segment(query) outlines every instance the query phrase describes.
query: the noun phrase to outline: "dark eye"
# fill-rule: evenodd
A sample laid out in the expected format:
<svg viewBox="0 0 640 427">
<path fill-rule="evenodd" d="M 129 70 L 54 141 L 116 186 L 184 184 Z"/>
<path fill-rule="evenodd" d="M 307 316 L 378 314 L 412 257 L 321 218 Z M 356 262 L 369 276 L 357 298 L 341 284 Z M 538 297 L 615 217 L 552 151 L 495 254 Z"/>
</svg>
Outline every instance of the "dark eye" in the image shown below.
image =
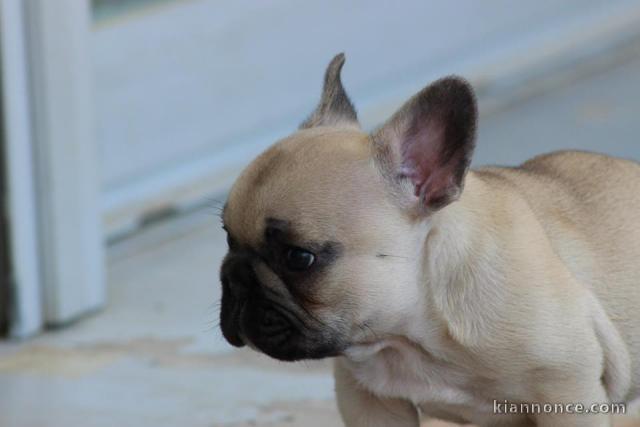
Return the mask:
<svg viewBox="0 0 640 427">
<path fill-rule="evenodd" d="M 310 252 L 300 248 L 295 247 L 291 247 L 286 250 L 286 265 L 289 270 L 296 271 L 302 271 L 307 269 L 311 267 L 315 260 L 314 254 Z"/>
</svg>

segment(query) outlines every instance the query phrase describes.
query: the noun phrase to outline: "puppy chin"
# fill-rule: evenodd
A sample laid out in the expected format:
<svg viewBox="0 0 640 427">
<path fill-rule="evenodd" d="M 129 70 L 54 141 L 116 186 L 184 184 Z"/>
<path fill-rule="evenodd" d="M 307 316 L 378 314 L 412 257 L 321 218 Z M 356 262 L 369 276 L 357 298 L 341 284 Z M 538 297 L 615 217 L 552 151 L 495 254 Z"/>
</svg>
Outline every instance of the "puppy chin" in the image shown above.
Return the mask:
<svg viewBox="0 0 640 427">
<path fill-rule="evenodd" d="M 262 344 L 258 345 L 252 343 L 247 345 L 275 359 L 282 361 L 293 361 L 317 359 L 321 359 L 338 356 L 342 353 L 342 349 L 338 346 L 331 344 L 318 344 L 310 345 L 294 341 L 291 341 L 283 345 L 266 345 Z"/>
</svg>

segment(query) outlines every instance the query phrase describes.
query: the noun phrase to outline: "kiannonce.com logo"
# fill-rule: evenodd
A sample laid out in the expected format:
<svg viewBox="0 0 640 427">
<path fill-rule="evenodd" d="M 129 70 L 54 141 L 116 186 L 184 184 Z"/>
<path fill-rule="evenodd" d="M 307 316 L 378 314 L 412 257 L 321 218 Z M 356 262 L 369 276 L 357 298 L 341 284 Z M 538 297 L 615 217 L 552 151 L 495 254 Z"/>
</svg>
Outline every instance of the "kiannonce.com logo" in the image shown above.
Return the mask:
<svg viewBox="0 0 640 427">
<path fill-rule="evenodd" d="M 535 403 L 500 401 L 494 400 L 493 410 L 494 414 L 606 414 L 623 415 L 627 413 L 627 407 L 625 403 L 596 403 L 587 405 L 580 403 Z"/>
</svg>

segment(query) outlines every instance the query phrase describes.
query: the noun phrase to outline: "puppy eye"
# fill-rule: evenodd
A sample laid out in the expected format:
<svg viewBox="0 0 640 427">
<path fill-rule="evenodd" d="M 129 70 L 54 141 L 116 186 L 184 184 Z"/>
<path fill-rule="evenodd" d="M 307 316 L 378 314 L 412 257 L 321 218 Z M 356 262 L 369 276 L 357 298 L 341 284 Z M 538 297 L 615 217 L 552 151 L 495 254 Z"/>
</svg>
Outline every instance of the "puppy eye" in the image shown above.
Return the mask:
<svg viewBox="0 0 640 427">
<path fill-rule="evenodd" d="M 302 271 L 307 269 L 311 267 L 315 260 L 315 255 L 312 253 L 303 249 L 295 247 L 291 247 L 286 250 L 286 265 L 289 270 L 296 271 Z"/>
</svg>

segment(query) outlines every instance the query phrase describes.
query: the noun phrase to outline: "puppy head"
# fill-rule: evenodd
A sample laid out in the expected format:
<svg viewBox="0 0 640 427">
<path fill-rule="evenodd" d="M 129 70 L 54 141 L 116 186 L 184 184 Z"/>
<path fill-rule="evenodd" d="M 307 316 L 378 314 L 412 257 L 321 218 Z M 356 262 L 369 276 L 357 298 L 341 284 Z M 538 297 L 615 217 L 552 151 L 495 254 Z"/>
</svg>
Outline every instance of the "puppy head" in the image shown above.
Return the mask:
<svg viewBox="0 0 640 427">
<path fill-rule="evenodd" d="M 475 132 L 476 106 L 471 87 L 461 79 L 451 77 L 437 81 L 414 96 L 379 130 L 370 135 L 360 131 L 356 113 L 341 83 L 340 73 L 345 58 L 342 54 L 335 57 L 326 71 L 322 98 L 317 108 L 294 134 L 278 142 L 257 158 L 247 167 L 233 186 L 223 213 L 224 227 L 228 234 L 229 249 L 221 268 L 222 295 L 221 328 L 226 339 L 234 346 L 249 345 L 281 361 L 337 356 L 352 345 L 394 334 L 416 304 L 420 291 L 424 230 L 432 213 L 454 201 L 460 194 L 473 149 Z"/>
</svg>

